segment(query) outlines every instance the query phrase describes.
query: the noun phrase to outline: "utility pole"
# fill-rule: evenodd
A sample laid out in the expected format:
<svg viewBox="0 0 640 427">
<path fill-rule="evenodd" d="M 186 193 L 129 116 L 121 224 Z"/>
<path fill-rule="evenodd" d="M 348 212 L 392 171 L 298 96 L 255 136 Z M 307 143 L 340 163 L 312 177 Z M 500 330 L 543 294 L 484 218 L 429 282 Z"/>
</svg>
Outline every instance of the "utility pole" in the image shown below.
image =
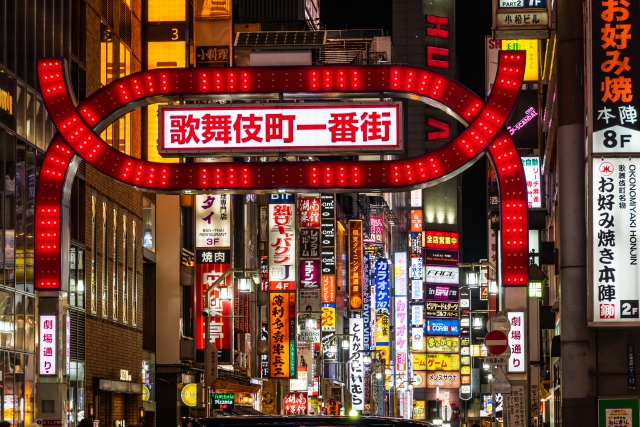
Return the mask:
<svg viewBox="0 0 640 427">
<path fill-rule="evenodd" d="M 585 150 L 585 72 L 583 24 L 585 20 L 583 0 L 562 0 L 557 2 L 557 31 L 558 85 L 558 129 L 557 142 L 558 146 L 559 206 L 560 271 L 562 280 L 561 317 L 562 423 L 563 427 L 597 427 L 596 359 L 595 332 L 587 327 L 587 235 L 585 197 L 586 170 L 587 160 Z"/>
</svg>

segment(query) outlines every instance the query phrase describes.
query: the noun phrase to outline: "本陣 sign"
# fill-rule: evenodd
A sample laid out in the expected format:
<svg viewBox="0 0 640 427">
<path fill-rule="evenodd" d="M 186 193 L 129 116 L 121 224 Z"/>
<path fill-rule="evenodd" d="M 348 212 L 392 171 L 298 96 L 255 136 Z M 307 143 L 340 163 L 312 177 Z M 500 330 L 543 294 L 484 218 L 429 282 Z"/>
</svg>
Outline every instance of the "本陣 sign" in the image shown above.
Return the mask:
<svg viewBox="0 0 640 427">
<path fill-rule="evenodd" d="M 295 204 L 289 203 L 273 203 L 269 205 L 269 227 L 268 231 L 269 237 L 268 245 L 269 259 L 269 289 L 278 291 L 295 289 L 295 262 L 296 256 L 295 247 L 296 243 L 295 234 Z"/>
<path fill-rule="evenodd" d="M 195 215 L 196 221 L 195 227 L 196 235 L 196 247 L 200 248 L 227 247 L 231 247 L 231 195 L 225 194 L 216 194 L 212 195 L 196 195 Z"/>
<path fill-rule="evenodd" d="M 640 38 L 634 33 L 640 24 L 640 3 L 632 1 L 612 1 L 592 0 L 591 7 L 592 42 L 590 47 L 592 62 L 592 82 L 590 99 L 592 103 L 592 146 L 593 153 L 607 154 L 640 152 L 640 124 L 638 120 L 634 90 L 640 78 L 640 69 L 634 61 L 634 55 L 638 56 L 640 48 Z"/>
<path fill-rule="evenodd" d="M 349 309 L 353 311 L 361 311 L 363 302 L 363 251 L 363 236 L 362 234 L 363 228 L 361 220 L 349 220 L 348 226 L 349 228 L 348 251 L 348 269 L 349 291 Z"/>
<path fill-rule="evenodd" d="M 270 301 L 269 306 L 269 332 L 270 336 L 269 365 L 270 365 L 269 374 L 270 378 L 297 378 L 297 372 L 296 327 L 296 296 L 295 292 L 270 292 L 269 297 Z"/>
<path fill-rule="evenodd" d="M 637 173 L 640 168 L 640 158 L 608 158 L 593 159 L 592 179 L 591 232 L 593 270 L 592 281 L 592 321 L 602 323 L 621 322 L 636 323 L 640 322 L 640 266 L 638 260 L 638 229 L 636 208 L 637 200 Z"/>
<path fill-rule="evenodd" d="M 210 152 L 238 153 L 278 151 L 316 153 L 328 152 L 338 149 L 353 151 L 401 150 L 401 103 L 372 104 L 352 103 L 341 105 L 321 103 L 306 104 L 274 104 L 243 106 L 170 106 L 160 107 L 159 118 L 159 152 L 170 154 Z"/>
</svg>

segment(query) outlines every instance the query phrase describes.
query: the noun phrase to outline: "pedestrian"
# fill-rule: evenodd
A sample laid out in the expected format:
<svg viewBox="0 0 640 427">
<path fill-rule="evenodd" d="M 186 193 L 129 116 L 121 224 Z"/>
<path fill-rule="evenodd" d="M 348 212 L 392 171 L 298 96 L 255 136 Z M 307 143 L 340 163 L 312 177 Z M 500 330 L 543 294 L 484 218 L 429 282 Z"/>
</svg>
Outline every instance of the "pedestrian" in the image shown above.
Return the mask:
<svg viewBox="0 0 640 427">
<path fill-rule="evenodd" d="M 190 420 L 187 425 L 187 427 L 200 427 L 196 424 L 195 420 Z"/>
<path fill-rule="evenodd" d="M 0 427 L 11 427 L 11 424 L 10 423 L 6 421 L 2 421 L 1 423 L 0 421 Z"/>
<path fill-rule="evenodd" d="M 77 424 L 77 427 L 93 427 L 93 423 L 91 420 L 84 418 Z"/>
</svg>

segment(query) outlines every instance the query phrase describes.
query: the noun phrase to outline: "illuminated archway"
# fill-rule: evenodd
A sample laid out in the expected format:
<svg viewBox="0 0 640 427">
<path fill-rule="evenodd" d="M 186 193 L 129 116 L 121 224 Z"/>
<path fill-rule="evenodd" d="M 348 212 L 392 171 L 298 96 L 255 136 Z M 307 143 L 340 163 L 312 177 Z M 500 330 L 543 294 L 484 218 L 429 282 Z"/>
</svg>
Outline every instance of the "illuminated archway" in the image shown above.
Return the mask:
<svg viewBox="0 0 640 427">
<path fill-rule="evenodd" d="M 38 63 L 39 81 L 44 101 L 58 132 L 51 143 L 40 171 L 36 199 L 35 283 L 38 290 L 60 289 L 63 256 L 61 249 L 62 224 L 61 215 L 66 183 L 71 182 L 79 158 L 114 179 L 139 188 L 169 193 L 190 190 L 253 192 L 287 188 L 296 191 L 342 192 L 367 191 L 373 189 L 394 191 L 425 187 L 446 179 L 460 172 L 487 148 L 497 171 L 501 195 L 501 272 L 504 285 L 522 286 L 528 284 L 528 208 L 525 176 L 516 147 L 503 125 L 513 107 L 522 83 L 525 57 L 523 52 L 501 52 L 494 89 L 486 103 L 459 83 L 427 70 L 403 66 L 326 66 L 316 67 L 164 69 L 141 72 L 117 80 L 99 90 L 78 106 L 71 94 L 63 62 L 60 58 L 41 59 Z M 462 133 L 435 151 L 413 158 L 393 161 L 337 162 L 166 164 L 135 159 L 114 149 L 99 137 L 99 132 L 120 116 L 141 106 L 173 99 L 215 96 L 233 99 L 274 99 L 290 97 L 355 97 L 373 94 L 417 99 L 446 112 L 469 126 Z"/>
</svg>

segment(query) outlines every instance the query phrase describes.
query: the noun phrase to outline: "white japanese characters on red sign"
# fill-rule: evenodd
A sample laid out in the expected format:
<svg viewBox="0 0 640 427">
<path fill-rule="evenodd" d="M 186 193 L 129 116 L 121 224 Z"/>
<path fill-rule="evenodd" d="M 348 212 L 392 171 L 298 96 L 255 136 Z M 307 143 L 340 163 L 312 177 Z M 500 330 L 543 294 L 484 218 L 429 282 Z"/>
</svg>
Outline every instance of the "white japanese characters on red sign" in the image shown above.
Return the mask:
<svg viewBox="0 0 640 427">
<path fill-rule="evenodd" d="M 295 269 L 296 251 L 296 240 L 295 236 L 296 214 L 295 204 L 279 204 L 269 204 L 269 207 L 269 280 L 269 290 L 275 291 L 292 290 L 296 288 L 296 283 L 295 279 L 296 275 Z"/>
<path fill-rule="evenodd" d="M 526 372 L 526 353 L 525 345 L 526 341 L 525 332 L 525 319 L 524 312 L 508 312 L 508 319 L 510 323 L 510 331 L 507 333 L 509 346 L 511 351 L 511 355 L 509 359 L 508 372 L 513 373 L 522 373 Z"/>
<path fill-rule="evenodd" d="M 352 151 L 401 150 L 401 108 L 399 103 L 363 104 L 356 103 L 340 104 L 276 104 L 233 107 L 197 106 L 160 107 L 159 152 L 172 154 L 222 151 L 226 153 L 238 152 L 291 151 L 317 153 L 338 149 Z"/>
<path fill-rule="evenodd" d="M 196 195 L 195 215 L 196 217 L 196 247 L 201 248 L 222 248 L 231 246 L 231 195 L 227 194 L 214 194 L 210 195 Z"/>
<path fill-rule="evenodd" d="M 56 339 L 57 323 L 55 315 L 41 315 L 39 322 L 39 344 L 40 348 L 39 367 L 39 375 L 56 375 L 56 356 L 57 358 Z"/>
</svg>

